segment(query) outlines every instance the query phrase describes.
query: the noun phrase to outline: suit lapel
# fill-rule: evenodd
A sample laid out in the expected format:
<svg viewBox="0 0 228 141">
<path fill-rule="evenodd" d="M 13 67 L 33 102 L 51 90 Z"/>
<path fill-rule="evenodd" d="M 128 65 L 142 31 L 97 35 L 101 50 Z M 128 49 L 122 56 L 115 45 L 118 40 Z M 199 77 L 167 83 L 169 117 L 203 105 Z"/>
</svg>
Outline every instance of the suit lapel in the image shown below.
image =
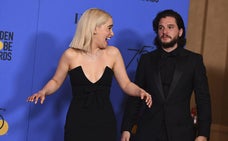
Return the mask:
<svg viewBox="0 0 228 141">
<path fill-rule="evenodd" d="M 175 88 L 178 84 L 178 82 L 181 77 L 183 73 L 183 70 L 185 65 L 184 65 L 186 57 L 183 52 L 176 58 L 177 60 L 175 66 L 175 68 L 172 82 L 170 86 L 169 91 L 167 98 L 167 100 L 171 97 Z"/>
<path fill-rule="evenodd" d="M 159 53 L 156 54 L 156 59 L 154 59 L 154 64 L 155 62 L 154 66 L 156 66 L 154 70 L 154 77 L 153 75 L 155 82 L 155 83 L 157 87 L 162 100 L 163 100 L 164 102 L 165 98 L 162 85 L 160 73 L 159 69 L 160 65 L 159 66 L 160 61 L 159 63 L 160 57 Z"/>
<path fill-rule="evenodd" d="M 159 64 L 160 56 L 158 52 L 156 53 L 156 57 L 154 58 L 150 58 L 153 60 L 153 64 L 151 65 L 155 66 L 157 67 L 155 67 L 153 72 L 154 72 L 153 76 L 155 81 L 156 87 L 157 87 L 162 100 L 163 101 L 165 101 L 169 99 L 173 94 L 173 92 L 175 88 L 178 84 L 178 82 L 181 77 L 183 73 L 183 70 L 185 65 L 184 65 L 186 60 L 187 54 L 186 55 L 185 50 L 183 50 L 179 53 L 181 54 L 175 59 L 177 59 L 174 72 L 172 83 L 171 83 L 169 91 L 167 98 L 165 98 L 163 89 L 161 79 L 159 68 L 160 67 Z"/>
<path fill-rule="evenodd" d="M 157 83 L 155 83 L 157 86 L 159 93 L 163 100 L 165 99 L 164 94 L 164 92 L 162 86 L 161 78 L 159 70 L 159 67 L 157 67 L 154 74 L 155 82 Z M 159 66 L 158 64 L 157 66 Z"/>
</svg>

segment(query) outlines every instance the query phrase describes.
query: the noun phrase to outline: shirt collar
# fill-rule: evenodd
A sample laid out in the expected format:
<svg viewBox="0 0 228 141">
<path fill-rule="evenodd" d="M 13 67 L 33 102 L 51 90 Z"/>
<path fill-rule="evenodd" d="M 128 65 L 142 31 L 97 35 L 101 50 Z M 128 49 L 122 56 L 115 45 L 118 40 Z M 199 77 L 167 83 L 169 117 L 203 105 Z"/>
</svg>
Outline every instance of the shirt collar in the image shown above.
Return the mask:
<svg viewBox="0 0 228 141">
<path fill-rule="evenodd" d="M 162 58 L 165 57 L 174 57 L 178 56 L 180 51 L 180 47 L 177 47 L 177 48 L 170 52 L 166 52 L 165 50 L 161 49 L 160 50 L 160 54 Z"/>
</svg>

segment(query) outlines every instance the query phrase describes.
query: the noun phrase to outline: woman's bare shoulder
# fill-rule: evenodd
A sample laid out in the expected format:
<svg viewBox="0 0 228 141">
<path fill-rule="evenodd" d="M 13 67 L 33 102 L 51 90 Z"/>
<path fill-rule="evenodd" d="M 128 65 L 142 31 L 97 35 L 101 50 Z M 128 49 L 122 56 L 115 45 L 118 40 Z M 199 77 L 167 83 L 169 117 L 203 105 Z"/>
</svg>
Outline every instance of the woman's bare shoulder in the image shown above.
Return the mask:
<svg viewBox="0 0 228 141">
<path fill-rule="evenodd" d="M 108 46 L 107 49 L 107 54 L 110 55 L 114 55 L 115 56 L 120 54 L 120 52 L 118 48 L 114 46 Z"/>
<path fill-rule="evenodd" d="M 66 49 L 64 53 L 63 52 L 63 56 L 67 58 L 71 58 L 74 57 L 74 58 L 78 56 L 79 52 L 80 51 L 76 49 L 69 47 L 71 48 Z"/>
</svg>

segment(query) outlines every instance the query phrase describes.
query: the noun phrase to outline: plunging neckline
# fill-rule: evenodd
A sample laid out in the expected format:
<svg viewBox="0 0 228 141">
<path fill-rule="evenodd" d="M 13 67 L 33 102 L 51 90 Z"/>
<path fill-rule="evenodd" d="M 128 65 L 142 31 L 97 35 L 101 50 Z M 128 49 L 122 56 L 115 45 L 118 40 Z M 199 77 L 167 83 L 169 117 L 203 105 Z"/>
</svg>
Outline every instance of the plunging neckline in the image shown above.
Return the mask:
<svg viewBox="0 0 228 141">
<path fill-rule="evenodd" d="M 112 70 L 110 67 L 106 66 L 103 71 L 99 79 L 93 82 L 88 78 L 84 72 L 83 68 L 81 67 L 83 66 L 78 66 L 73 69 L 69 71 L 71 71 L 77 69 L 77 68 L 81 70 L 82 73 L 85 78 L 89 83 L 94 84 L 98 83 L 103 77 L 105 73 L 106 70 L 108 69 Z"/>
</svg>

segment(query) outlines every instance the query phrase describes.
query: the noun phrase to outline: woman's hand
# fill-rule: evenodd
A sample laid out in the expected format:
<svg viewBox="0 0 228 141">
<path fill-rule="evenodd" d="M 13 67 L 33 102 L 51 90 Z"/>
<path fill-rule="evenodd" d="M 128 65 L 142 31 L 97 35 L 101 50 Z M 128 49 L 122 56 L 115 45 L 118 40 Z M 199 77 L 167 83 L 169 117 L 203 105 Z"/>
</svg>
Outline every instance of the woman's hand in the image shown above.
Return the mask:
<svg viewBox="0 0 228 141">
<path fill-rule="evenodd" d="M 143 101 L 144 99 L 146 103 L 149 108 L 152 106 L 152 99 L 151 95 L 143 90 L 141 90 L 140 93 L 140 97 Z"/>
<path fill-rule="evenodd" d="M 36 105 L 39 99 L 41 104 L 43 104 L 44 101 L 46 96 L 44 91 L 40 90 L 40 91 L 36 93 L 31 96 L 30 95 L 27 99 L 28 102 L 34 102 Z"/>
</svg>

